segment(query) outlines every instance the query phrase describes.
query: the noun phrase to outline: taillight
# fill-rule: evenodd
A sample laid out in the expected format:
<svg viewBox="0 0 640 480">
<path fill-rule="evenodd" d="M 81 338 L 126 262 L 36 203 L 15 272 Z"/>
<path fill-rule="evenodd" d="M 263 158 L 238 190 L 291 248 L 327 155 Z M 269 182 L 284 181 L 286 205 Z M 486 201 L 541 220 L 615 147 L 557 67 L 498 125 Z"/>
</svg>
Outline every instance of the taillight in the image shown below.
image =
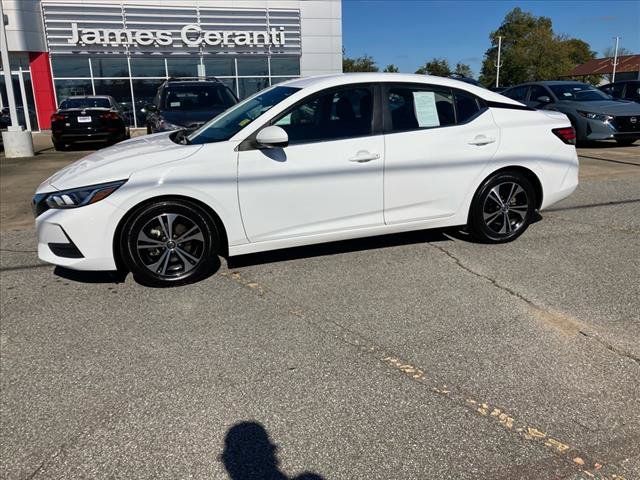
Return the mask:
<svg viewBox="0 0 640 480">
<path fill-rule="evenodd" d="M 107 113 L 102 113 L 100 116 L 100 118 L 108 120 L 118 120 L 119 118 L 118 114 L 113 112 L 105 112 Z"/>
<path fill-rule="evenodd" d="M 564 127 L 562 128 L 552 129 L 552 132 L 566 144 L 576 145 L 576 130 L 572 127 Z"/>
<path fill-rule="evenodd" d="M 63 121 L 65 120 L 65 116 L 61 114 L 55 113 L 51 116 L 51 122 L 59 121 Z"/>
</svg>

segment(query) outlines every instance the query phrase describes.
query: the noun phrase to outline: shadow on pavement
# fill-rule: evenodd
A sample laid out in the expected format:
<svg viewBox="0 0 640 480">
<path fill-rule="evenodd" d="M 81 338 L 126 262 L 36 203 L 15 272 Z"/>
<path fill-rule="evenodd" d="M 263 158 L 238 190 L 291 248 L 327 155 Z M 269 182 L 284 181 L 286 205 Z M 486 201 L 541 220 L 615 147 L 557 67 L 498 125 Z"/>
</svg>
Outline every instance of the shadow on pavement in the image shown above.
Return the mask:
<svg viewBox="0 0 640 480">
<path fill-rule="evenodd" d="M 227 262 L 229 268 L 233 268 L 307 258 L 332 255 L 369 250 L 374 254 L 376 249 L 429 242 L 450 240 L 445 234 L 450 230 L 438 229 L 433 229 L 385 235 L 310 245 L 242 255 L 228 258 Z"/>
<path fill-rule="evenodd" d="M 53 273 L 57 276 L 69 280 L 82 283 L 124 283 L 128 272 L 110 271 L 83 271 L 73 270 L 58 266 L 56 266 Z"/>
<path fill-rule="evenodd" d="M 220 457 L 231 480 L 323 480 L 323 476 L 307 472 L 293 477 L 289 477 L 279 470 L 279 461 L 276 454 L 278 446 L 272 442 L 264 426 L 256 422 L 241 422 L 231 427 L 226 434 L 224 450 Z"/>
</svg>

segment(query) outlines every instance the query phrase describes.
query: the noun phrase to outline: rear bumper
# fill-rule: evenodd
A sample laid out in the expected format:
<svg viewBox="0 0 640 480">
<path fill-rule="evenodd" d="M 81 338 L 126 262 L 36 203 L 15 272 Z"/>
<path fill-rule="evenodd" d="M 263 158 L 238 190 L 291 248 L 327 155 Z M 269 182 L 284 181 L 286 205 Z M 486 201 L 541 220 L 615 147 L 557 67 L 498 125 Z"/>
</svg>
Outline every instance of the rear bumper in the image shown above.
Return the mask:
<svg viewBox="0 0 640 480">
<path fill-rule="evenodd" d="M 52 133 L 52 141 L 56 143 L 77 143 L 84 142 L 88 143 L 93 142 L 108 142 L 123 139 L 126 135 L 126 130 L 122 129 L 114 132 L 92 132 L 88 133 L 78 132 L 74 132 Z"/>
</svg>

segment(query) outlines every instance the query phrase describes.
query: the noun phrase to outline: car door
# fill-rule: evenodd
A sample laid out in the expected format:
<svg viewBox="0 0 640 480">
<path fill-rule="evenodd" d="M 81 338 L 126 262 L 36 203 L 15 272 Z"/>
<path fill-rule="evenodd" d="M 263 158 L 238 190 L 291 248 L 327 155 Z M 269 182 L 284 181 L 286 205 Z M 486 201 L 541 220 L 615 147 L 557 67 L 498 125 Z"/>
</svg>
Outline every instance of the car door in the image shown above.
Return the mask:
<svg viewBox="0 0 640 480">
<path fill-rule="evenodd" d="M 257 147 L 246 149 L 240 148 L 238 156 L 238 181 L 239 201 L 246 234 L 250 242 L 257 242 L 328 233 L 383 225 L 383 179 L 384 139 L 380 127 L 378 101 L 374 101 L 377 87 L 370 84 L 359 84 L 324 91 L 308 97 L 275 118 L 269 123 L 283 128 L 289 136 L 289 145 L 283 148 L 261 149 Z"/>
<path fill-rule="evenodd" d="M 385 223 L 392 224 L 422 221 L 450 217 L 457 213 L 470 190 L 475 188 L 484 167 L 492 158 L 497 150 L 500 132 L 483 100 L 465 91 L 437 86 L 405 84 L 395 84 L 387 87 L 383 96 L 385 142 L 384 211 Z"/>
</svg>

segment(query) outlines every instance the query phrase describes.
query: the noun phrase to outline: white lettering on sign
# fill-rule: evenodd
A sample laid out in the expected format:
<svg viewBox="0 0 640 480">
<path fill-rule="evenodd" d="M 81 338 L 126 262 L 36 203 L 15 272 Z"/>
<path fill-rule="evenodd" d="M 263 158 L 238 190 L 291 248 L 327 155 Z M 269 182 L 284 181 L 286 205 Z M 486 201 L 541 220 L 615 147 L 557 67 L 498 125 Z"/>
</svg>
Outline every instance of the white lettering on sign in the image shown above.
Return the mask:
<svg viewBox="0 0 640 480">
<path fill-rule="evenodd" d="M 201 45 L 216 46 L 220 45 L 232 48 L 236 46 L 284 46 L 286 41 L 284 27 L 272 28 L 266 31 L 203 31 L 199 25 L 195 24 L 183 26 L 180 32 L 180 38 L 183 44 L 189 47 L 197 47 Z M 153 45 L 160 46 L 167 46 L 172 45 L 174 40 L 171 32 L 164 30 L 143 30 L 109 29 L 79 28 L 77 23 L 72 23 L 72 36 L 67 40 L 69 44 L 80 45 L 98 45 L 109 46 L 132 45 L 149 46 Z"/>
</svg>

